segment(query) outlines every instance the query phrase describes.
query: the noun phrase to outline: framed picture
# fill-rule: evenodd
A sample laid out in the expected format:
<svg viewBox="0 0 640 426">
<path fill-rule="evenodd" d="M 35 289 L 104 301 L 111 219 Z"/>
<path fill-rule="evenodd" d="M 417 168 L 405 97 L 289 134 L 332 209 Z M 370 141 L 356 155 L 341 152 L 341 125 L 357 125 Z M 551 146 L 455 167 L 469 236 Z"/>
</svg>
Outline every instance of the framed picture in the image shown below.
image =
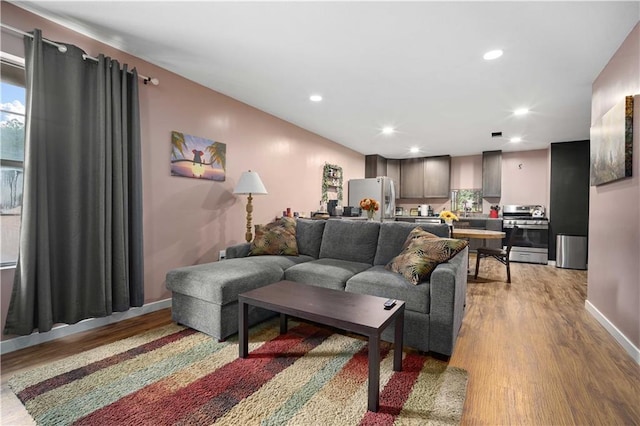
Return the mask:
<svg viewBox="0 0 640 426">
<path fill-rule="evenodd" d="M 410 208 L 410 216 L 417 216 L 419 215 L 419 211 L 418 208 Z"/>
<path fill-rule="evenodd" d="M 590 186 L 595 186 L 632 176 L 633 123 L 633 108 L 634 104 L 632 96 L 627 96 L 599 119 L 591 128 L 590 155 Z"/>
<path fill-rule="evenodd" d="M 199 137 L 194 136 L 175 131 L 172 131 L 171 142 L 172 147 L 171 154 L 171 175 L 176 176 L 219 181 L 225 181 L 226 177 L 225 169 L 226 161 L 226 144 Z"/>
</svg>

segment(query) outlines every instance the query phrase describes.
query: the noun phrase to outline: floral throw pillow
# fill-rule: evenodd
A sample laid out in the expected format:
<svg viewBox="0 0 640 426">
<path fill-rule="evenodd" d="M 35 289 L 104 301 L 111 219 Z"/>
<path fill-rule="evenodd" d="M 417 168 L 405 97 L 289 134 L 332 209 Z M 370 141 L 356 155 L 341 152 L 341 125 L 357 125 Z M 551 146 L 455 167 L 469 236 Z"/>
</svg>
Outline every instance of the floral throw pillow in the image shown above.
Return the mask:
<svg viewBox="0 0 640 426">
<path fill-rule="evenodd" d="M 295 219 L 284 217 L 278 220 L 265 225 L 255 225 L 255 236 L 250 247 L 249 256 L 266 255 L 284 255 L 299 256 L 296 238 L 296 223 Z"/>
<path fill-rule="evenodd" d="M 465 240 L 424 236 L 411 239 L 410 235 L 402 252 L 388 263 L 385 268 L 394 272 L 402 274 L 406 280 L 415 285 L 428 280 L 431 274 L 438 264 L 446 262 L 465 248 L 469 243 Z"/>
</svg>

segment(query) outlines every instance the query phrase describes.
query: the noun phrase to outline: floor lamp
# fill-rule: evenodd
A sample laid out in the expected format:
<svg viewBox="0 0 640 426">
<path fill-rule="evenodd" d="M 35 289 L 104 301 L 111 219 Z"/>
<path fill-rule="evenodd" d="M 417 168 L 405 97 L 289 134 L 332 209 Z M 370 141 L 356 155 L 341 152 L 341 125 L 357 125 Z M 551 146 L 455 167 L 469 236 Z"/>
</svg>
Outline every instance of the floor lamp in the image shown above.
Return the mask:
<svg viewBox="0 0 640 426">
<path fill-rule="evenodd" d="M 267 191 L 258 174 L 258 173 L 250 171 L 243 172 L 234 190 L 233 194 L 248 194 L 248 199 L 246 209 L 246 232 L 245 237 L 247 242 L 251 242 L 252 238 L 251 225 L 253 207 L 252 204 L 252 195 L 257 194 L 267 194 Z"/>
</svg>

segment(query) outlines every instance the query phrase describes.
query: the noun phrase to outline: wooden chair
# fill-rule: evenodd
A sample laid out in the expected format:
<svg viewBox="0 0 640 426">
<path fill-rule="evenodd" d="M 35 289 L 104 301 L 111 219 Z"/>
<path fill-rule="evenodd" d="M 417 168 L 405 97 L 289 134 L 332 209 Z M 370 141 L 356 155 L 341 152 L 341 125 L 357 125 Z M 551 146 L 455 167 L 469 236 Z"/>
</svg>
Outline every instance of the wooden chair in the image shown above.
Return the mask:
<svg viewBox="0 0 640 426">
<path fill-rule="evenodd" d="M 506 249 L 497 249 L 484 246 L 478 248 L 477 250 L 476 267 L 474 277 L 474 279 L 477 279 L 480 262 L 481 258 L 488 257 L 492 257 L 506 265 L 507 279 L 506 283 L 511 283 L 510 264 L 509 258 L 511 249 L 518 229 L 515 225 L 511 230 Z"/>
</svg>

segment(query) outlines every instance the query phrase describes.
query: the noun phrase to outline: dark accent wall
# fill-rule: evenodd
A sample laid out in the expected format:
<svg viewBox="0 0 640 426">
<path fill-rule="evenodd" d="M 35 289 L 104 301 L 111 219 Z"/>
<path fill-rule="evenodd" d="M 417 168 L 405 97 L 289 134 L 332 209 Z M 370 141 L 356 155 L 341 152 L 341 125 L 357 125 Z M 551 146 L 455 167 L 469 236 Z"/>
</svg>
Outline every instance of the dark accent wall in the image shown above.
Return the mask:
<svg viewBox="0 0 640 426">
<path fill-rule="evenodd" d="M 549 247 L 549 260 L 556 260 L 556 238 L 558 234 L 563 234 L 583 236 L 588 236 L 589 207 L 590 141 L 583 141 L 556 143 L 551 144 L 550 214 Z"/>
</svg>

